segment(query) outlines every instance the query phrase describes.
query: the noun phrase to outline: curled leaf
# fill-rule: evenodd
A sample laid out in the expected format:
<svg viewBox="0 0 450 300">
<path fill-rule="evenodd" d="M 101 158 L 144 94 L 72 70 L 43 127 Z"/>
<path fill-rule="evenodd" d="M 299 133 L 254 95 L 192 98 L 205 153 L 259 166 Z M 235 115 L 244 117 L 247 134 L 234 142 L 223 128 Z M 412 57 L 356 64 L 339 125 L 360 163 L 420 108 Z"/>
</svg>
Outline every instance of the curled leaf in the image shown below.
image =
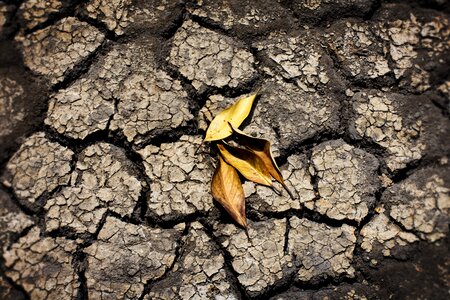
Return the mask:
<svg viewBox="0 0 450 300">
<path fill-rule="evenodd" d="M 235 169 L 224 161 L 220 156 L 219 158 L 219 162 L 212 179 L 211 188 L 213 198 L 220 203 L 236 222 L 245 228 L 247 227 L 247 222 L 245 214 L 245 209 L 244 192 L 238 175 Z"/>
<path fill-rule="evenodd" d="M 276 180 L 281 183 L 285 182 L 282 177 L 281 172 L 274 159 L 271 150 L 271 142 L 265 139 L 259 138 L 254 137 L 246 134 L 242 131 L 230 124 L 230 128 L 231 127 L 240 144 L 248 149 L 258 156 L 263 161 L 269 172 L 273 177 Z"/>
<path fill-rule="evenodd" d="M 247 97 L 241 99 L 229 107 L 218 114 L 212 121 L 208 128 L 204 141 L 212 141 L 224 139 L 232 134 L 232 131 L 228 124 L 229 123 L 238 128 L 241 124 L 249 114 L 251 110 L 254 101 L 258 93 L 254 93 Z"/>
<path fill-rule="evenodd" d="M 273 186 L 270 174 L 263 161 L 256 155 L 252 152 L 246 149 L 231 146 L 231 145 L 222 144 L 218 144 L 219 149 L 222 156 L 227 163 L 231 165 L 239 171 L 244 177 L 253 182 L 268 186 Z"/>
<path fill-rule="evenodd" d="M 257 138 L 246 134 L 230 123 L 229 125 L 237 138 L 240 144 L 245 147 L 252 152 L 262 160 L 265 166 L 272 177 L 283 186 L 291 198 L 294 199 L 295 197 L 291 192 L 286 185 L 279 168 L 276 163 L 271 150 L 271 142 L 265 139 L 261 138 Z"/>
</svg>

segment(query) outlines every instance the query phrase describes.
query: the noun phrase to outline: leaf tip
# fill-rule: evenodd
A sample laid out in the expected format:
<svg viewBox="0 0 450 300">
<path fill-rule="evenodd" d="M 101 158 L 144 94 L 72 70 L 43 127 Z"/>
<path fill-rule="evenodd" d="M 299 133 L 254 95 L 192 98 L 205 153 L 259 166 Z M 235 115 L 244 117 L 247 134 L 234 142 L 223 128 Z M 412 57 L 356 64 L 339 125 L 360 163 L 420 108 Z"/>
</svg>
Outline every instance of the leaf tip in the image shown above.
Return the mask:
<svg viewBox="0 0 450 300">
<path fill-rule="evenodd" d="M 247 229 L 247 220 L 245 214 L 240 218 L 239 223 L 246 231 Z"/>
</svg>

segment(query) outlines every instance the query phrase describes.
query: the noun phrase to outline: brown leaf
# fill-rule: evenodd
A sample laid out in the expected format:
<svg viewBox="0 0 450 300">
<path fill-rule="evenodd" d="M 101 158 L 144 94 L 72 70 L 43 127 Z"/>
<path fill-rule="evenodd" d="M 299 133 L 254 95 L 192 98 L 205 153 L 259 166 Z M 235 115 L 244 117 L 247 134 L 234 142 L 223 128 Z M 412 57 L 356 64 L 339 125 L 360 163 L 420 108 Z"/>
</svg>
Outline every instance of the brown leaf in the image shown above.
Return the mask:
<svg viewBox="0 0 450 300">
<path fill-rule="evenodd" d="M 257 95 L 257 92 L 246 97 L 239 100 L 235 103 L 229 107 L 218 114 L 212 121 L 207 130 L 206 135 L 204 141 L 212 141 L 224 139 L 232 134 L 232 131 L 228 124 L 229 123 L 238 128 L 241 124 L 249 114 L 251 110 L 254 101 Z"/>
<path fill-rule="evenodd" d="M 245 210 L 244 193 L 239 176 L 234 168 L 228 164 L 219 155 L 219 162 L 212 179 L 211 188 L 213 198 L 220 203 L 235 221 L 246 229 L 247 226 L 247 222 L 245 214 Z"/>
<path fill-rule="evenodd" d="M 283 186 L 293 200 L 295 198 L 291 192 L 286 185 L 279 168 L 276 163 L 271 150 L 271 141 L 261 138 L 257 138 L 246 134 L 230 123 L 229 125 L 233 131 L 234 135 L 238 138 L 238 142 L 256 155 L 262 160 L 265 166 L 272 177 Z"/>
<path fill-rule="evenodd" d="M 258 156 L 263 161 L 269 172 L 273 177 L 276 180 L 281 183 L 285 182 L 282 177 L 281 172 L 278 167 L 273 157 L 271 150 L 271 142 L 265 139 L 259 138 L 254 137 L 246 134 L 242 131 L 235 127 L 231 124 L 229 124 L 238 140 L 239 144 L 240 144 L 248 149 Z"/>
<path fill-rule="evenodd" d="M 260 184 L 268 186 L 273 186 L 270 174 L 268 170 L 265 166 L 263 161 L 256 155 L 252 152 L 246 149 L 235 147 L 225 144 L 218 144 L 219 149 L 222 156 L 227 163 L 231 165 L 235 168 L 247 179 Z"/>
</svg>

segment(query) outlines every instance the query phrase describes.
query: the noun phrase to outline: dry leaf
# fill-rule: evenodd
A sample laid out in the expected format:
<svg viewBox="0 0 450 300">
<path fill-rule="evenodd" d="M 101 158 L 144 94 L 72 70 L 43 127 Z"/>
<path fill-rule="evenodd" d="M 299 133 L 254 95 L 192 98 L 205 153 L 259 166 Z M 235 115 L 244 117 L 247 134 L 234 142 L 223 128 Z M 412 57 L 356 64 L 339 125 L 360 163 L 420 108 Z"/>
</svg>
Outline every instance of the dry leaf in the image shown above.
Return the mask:
<svg viewBox="0 0 450 300">
<path fill-rule="evenodd" d="M 211 188 L 213 198 L 221 204 L 236 222 L 245 228 L 247 227 L 247 222 L 245 212 L 244 192 L 240 180 L 239 176 L 234 168 L 228 164 L 219 156 L 219 162 L 212 179 Z"/>
<path fill-rule="evenodd" d="M 270 174 L 268 170 L 265 166 L 263 161 L 256 155 L 252 152 L 246 149 L 231 146 L 231 145 L 222 144 L 218 144 L 219 149 L 222 156 L 227 163 L 231 165 L 235 168 L 247 179 L 260 184 L 268 186 L 273 186 Z"/>
<path fill-rule="evenodd" d="M 269 172 L 273 177 L 276 180 L 281 183 L 285 182 L 282 177 L 281 172 L 278 167 L 273 157 L 271 150 L 271 142 L 265 139 L 259 138 L 254 137 L 246 134 L 242 131 L 230 124 L 230 128 L 231 127 L 240 144 L 257 155 L 263 161 Z"/>
<path fill-rule="evenodd" d="M 282 176 L 281 172 L 274 159 L 271 150 L 271 142 L 265 139 L 259 138 L 254 137 L 246 134 L 230 123 L 229 124 L 238 140 L 241 145 L 245 147 L 259 157 L 263 162 L 272 177 L 283 186 L 293 200 L 295 198 L 294 196 L 287 187 Z"/>
<path fill-rule="evenodd" d="M 208 128 L 204 141 L 212 141 L 224 139 L 232 134 L 232 131 L 228 124 L 229 123 L 238 128 L 241 124 L 249 114 L 251 110 L 254 101 L 258 93 L 254 93 L 247 97 L 241 99 L 229 107 L 218 114 L 212 121 Z"/>
</svg>

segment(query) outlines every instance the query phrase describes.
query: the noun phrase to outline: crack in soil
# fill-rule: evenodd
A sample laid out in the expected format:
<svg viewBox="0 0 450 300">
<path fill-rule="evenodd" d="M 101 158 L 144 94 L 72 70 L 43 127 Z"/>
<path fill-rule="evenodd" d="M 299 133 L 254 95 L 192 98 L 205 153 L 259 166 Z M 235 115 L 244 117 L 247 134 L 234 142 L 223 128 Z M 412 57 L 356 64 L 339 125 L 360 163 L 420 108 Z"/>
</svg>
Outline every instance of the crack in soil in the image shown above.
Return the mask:
<svg viewBox="0 0 450 300">
<path fill-rule="evenodd" d="M 68 17 L 76 16 L 78 8 L 90 0 L 70 0 L 63 3 L 70 3 L 66 6 L 64 6 L 56 12 L 48 14 L 46 21 L 42 22 L 31 28 L 28 28 L 23 31 L 25 35 L 29 34 L 53 25 L 62 19 Z M 19 24 L 23 22 L 17 14 L 15 16 L 16 20 Z M 18 8 L 20 7 L 22 3 L 18 4 Z M 19 2 L 25 2 L 24 0 Z"/>
<path fill-rule="evenodd" d="M 185 242 L 182 240 L 188 235 L 191 225 L 191 223 L 186 223 L 186 226 L 183 231 L 177 242 L 178 242 L 178 245 L 175 250 L 175 257 L 173 262 L 172 263 L 162 276 L 155 280 L 150 280 L 145 283 L 143 292 L 139 298 L 137 299 L 142 300 L 149 293 L 153 286 L 159 282 L 160 282 L 168 277 L 171 272 L 172 272 L 175 265 L 184 253 L 184 248 Z"/>
</svg>

